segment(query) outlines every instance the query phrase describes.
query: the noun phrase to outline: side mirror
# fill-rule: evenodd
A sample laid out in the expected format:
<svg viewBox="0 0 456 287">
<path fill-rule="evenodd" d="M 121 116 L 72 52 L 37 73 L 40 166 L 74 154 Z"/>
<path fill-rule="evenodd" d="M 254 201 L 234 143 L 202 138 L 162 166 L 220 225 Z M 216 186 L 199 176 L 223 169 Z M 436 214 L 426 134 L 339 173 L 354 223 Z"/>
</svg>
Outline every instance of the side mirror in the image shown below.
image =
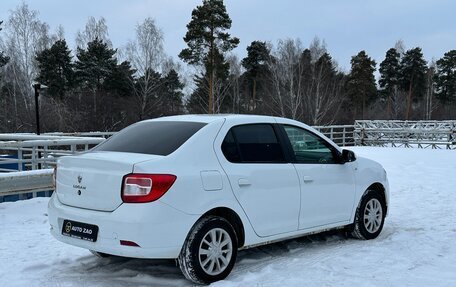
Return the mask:
<svg viewBox="0 0 456 287">
<path fill-rule="evenodd" d="M 341 158 L 341 163 L 343 164 L 348 162 L 352 162 L 356 160 L 356 157 L 354 152 L 350 150 L 343 149 L 342 151 Z"/>
</svg>

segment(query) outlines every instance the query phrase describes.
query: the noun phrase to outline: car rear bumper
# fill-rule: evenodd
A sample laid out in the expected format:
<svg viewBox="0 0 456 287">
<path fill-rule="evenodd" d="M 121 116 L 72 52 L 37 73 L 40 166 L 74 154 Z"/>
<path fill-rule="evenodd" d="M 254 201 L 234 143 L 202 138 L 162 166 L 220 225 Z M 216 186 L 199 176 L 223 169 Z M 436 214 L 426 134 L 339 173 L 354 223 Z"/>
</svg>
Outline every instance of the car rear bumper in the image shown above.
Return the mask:
<svg viewBox="0 0 456 287">
<path fill-rule="evenodd" d="M 61 203 L 54 194 L 49 201 L 48 210 L 51 234 L 58 240 L 68 244 L 100 252 L 119 256 L 139 258 L 177 258 L 188 233 L 192 226 L 200 216 L 197 215 L 189 215 L 173 208 L 159 201 L 142 204 L 123 204 L 111 212 L 96 211 L 68 206 Z M 87 241 L 62 235 L 63 220 L 70 220 L 98 226 L 99 230 L 96 242 Z M 135 242 L 140 247 L 120 245 L 120 240 Z"/>
</svg>

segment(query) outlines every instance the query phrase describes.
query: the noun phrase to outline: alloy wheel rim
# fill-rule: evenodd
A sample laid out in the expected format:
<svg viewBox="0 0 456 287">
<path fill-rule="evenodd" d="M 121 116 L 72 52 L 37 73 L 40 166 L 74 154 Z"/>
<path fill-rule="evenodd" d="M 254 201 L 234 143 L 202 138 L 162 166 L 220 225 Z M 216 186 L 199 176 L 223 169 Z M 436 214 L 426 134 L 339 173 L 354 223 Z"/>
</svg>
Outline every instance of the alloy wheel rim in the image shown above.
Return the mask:
<svg viewBox="0 0 456 287">
<path fill-rule="evenodd" d="M 365 207 L 364 214 L 364 220 L 363 218 L 364 225 L 366 229 L 369 233 L 373 233 L 377 232 L 380 228 L 383 216 L 383 212 L 381 204 L 379 200 L 375 198 L 371 198 L 367 203 Z"/>
<path fill-rule="evenodd" d="M 213 276 L 218 275 L 226 269 L 230 262 L 232 256 L 233 250 L 233 244 L 230 235 L 224 229 L 218 228 L 214 228 L 207 232 L 204 236 L 200 244 L 199 251 L 199 261 L 200 265 L 204 271 L 208 274 Z"/>
</svg>

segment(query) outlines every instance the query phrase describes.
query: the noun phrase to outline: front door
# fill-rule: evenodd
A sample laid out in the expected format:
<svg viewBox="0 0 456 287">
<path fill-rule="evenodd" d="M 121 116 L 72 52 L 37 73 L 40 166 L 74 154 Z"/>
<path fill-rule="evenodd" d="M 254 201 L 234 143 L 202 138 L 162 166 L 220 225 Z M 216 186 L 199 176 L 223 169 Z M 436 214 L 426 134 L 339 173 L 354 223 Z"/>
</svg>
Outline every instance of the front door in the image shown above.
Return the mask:
<svg viewBox="0 0 456 287">
<path fill-rule="evenodd" d="M 290 125 L 282 125 L 287 136 L 288 136 L 295 159 L 294 164 L 301 181 L 301 210 L 299 218 L 299 229 L 305 229 L 340 223 L 342 224 L 348 222 L 352 213 L 354 202 L 355 192 L 353 168 L 353 163 L 349 163 L 341 164 L 337 157 L 335 148 L 319 136 L 305 129 Z"/>
</svg>

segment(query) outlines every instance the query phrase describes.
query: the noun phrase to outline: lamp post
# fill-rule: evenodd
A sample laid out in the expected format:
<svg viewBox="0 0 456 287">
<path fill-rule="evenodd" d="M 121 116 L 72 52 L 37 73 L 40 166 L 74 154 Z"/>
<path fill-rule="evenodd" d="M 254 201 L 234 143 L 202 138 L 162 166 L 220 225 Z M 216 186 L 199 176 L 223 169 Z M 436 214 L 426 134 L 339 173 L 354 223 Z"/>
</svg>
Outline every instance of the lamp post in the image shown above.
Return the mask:
<svg viewBox="0 0 456 287">
<path fill-rule="evenodd" d="M 48 88 L 48 87 L 39 83 L 35 82 L 34 82 L 32 86 L 34 89 L 35 101 L 35 105 L 36 125 L 36 134 L 39 135 L 40 135 L 40 123 L 39 106 L 39 102 L 40 90 Z M 39 161 L 41 160 L 41 152 L 39 149 L 41 147 L 38 147 L 38 162 Z M 41 162 L 39 162 L 38 163 L 38 169 L 41 169 Z"/>
<path fill-rule="evenodd" d="M 35 105 L 36 123 L 36 134 L 39 135 L 40 135 L 40 127 L 39 102 L 40 90 L 43 90 L 49 88 L 45 85 L 41 84 L 37 82 L 34 82 L 32 86 L 34 89 L 35 101 Z"/>
<path fill-rule="evenodd" d="M 39 94 L 41 86 L 42 85 L 38 83 L 34 83 L 33 85 L 35 97 L 35 105 L 36 123 L 36 134 L 39 135 L 40 135 L 40 130 L 39 111 Z"/>
</svg>

